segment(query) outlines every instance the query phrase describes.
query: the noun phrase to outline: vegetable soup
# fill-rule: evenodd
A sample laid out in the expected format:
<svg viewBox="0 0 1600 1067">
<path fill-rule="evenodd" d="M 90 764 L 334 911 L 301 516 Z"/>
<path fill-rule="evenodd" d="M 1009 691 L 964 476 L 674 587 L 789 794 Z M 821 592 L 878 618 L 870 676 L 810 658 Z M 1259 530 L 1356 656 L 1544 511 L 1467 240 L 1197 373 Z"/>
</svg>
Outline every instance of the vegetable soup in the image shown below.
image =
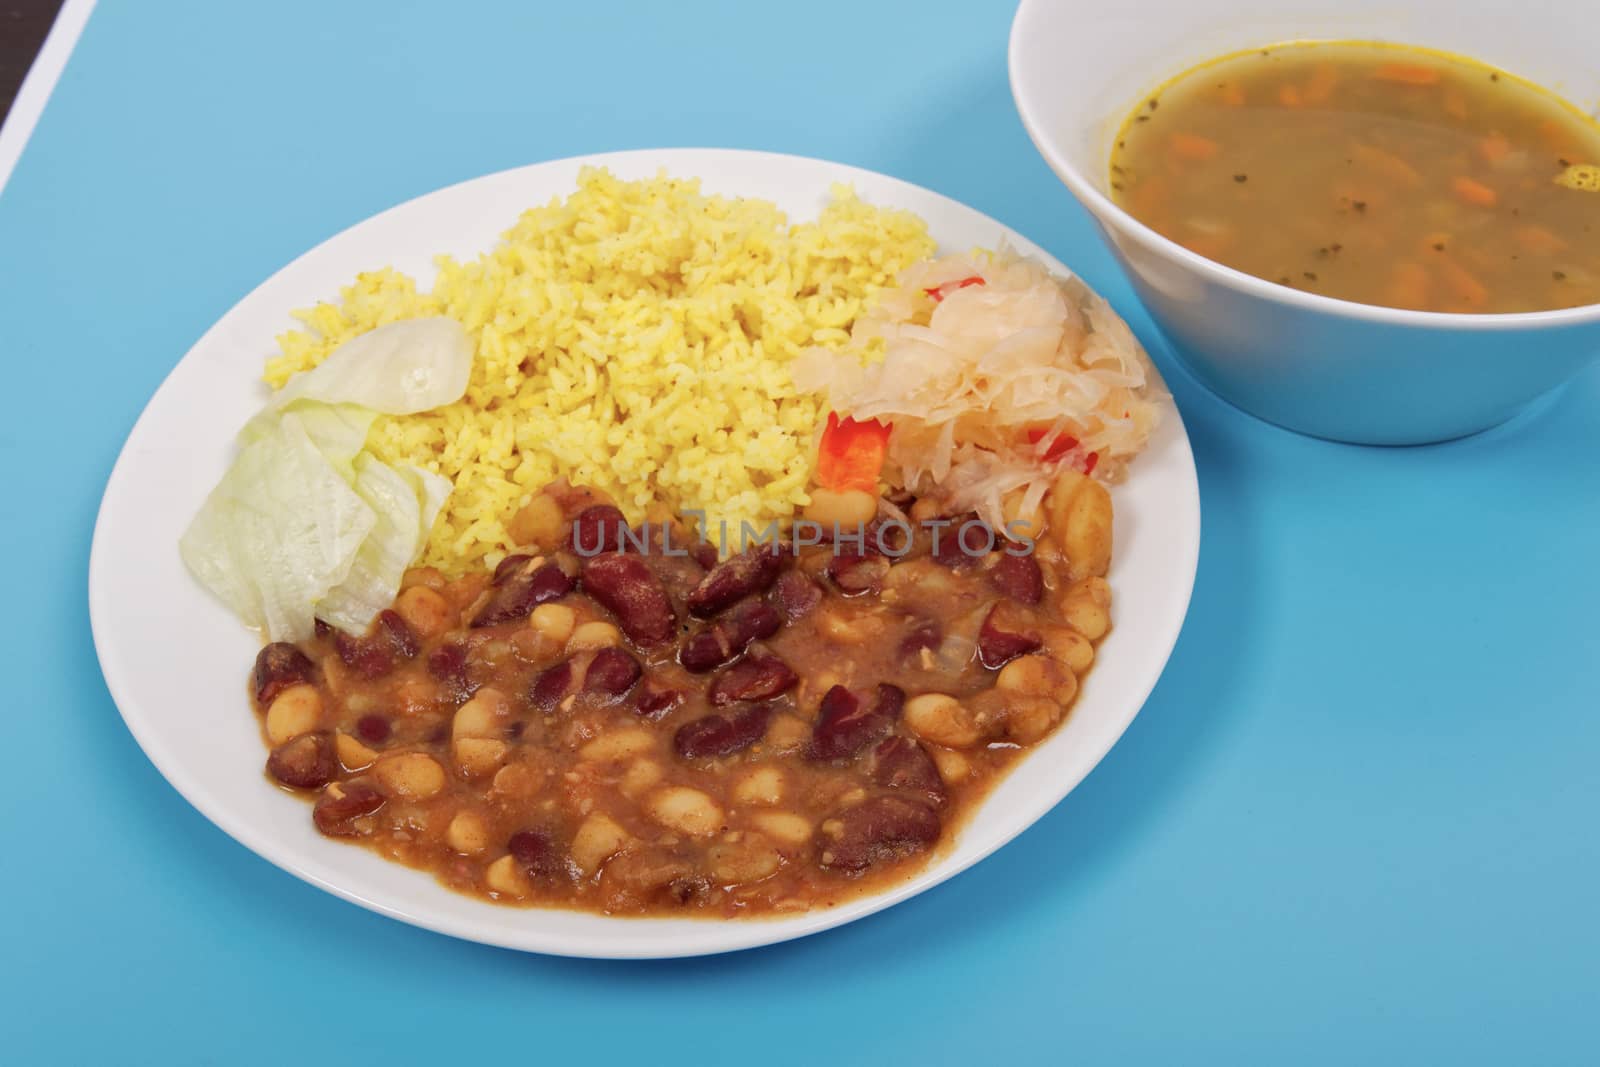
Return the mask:
<svg viewBox="0 0 1600 1067">
<path fill-rule="evenodd" d="M 1282 45 L 1229 56 L 1182 73 L 1137 107 L 1118 135 L 1110 175 L 1114 201 L 1142 222 L 1200 255 L 1258 277 L 1328 297 L 1428 312 L 1524 313 L 1600 302 L 1600 170 L 1600 126 L 1546 90 L 1477 62 L 1426 50 L 1373 43 L 1327 42 Z"/>
</svg>

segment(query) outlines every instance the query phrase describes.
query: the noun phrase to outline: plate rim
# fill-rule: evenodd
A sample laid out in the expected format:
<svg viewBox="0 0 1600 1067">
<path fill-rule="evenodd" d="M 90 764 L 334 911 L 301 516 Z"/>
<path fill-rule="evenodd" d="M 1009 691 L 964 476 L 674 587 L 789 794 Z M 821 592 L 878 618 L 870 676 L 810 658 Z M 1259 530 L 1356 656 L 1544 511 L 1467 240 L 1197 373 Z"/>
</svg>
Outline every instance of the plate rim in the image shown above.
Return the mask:
<svg viewBox="0 0 1600 1067">
<path fill-rule="evenodd" d="M 126 477 L 134 445 L 145 432 L 155 403 L 190 357 L 206 349 L 236 311 L 329 246 L 435 197 L 445 197 L 475 183 L 536 171 L 585 166 L 627 168 L 653 157 L 693 156 L 705 161 L 691 177 L 715 181 L 716 162 L 823 167 L 845 182 L 864 180 L 941 202 L 990 226 L 1056 271 L 1076 278 L 1076 273 L 1026 236 L 962 201 L 900 178 L 844 163 L 786 153 L 728 148 L 658 147 L 578 155 L 530 163 L 463 179 L 408 198 L 354 222 L 295 256 L 234 301 L 186 350 L 147 399 L 118 452 L 98 504 L 89 555 L 87 590 L 91 632 L 99 667 L 119 716 L 150 763 L 183 800 L 230 838 L 274 866 L 342 900 L 409 925 L 479 944 L 569 958 L 620 959 L 685 958 L 719 954 L 786 942 L 866 918 L 952 879 L 1007 845 L 1057 807 L 1101 762 L 1139 715 L 1165 670 L 1192 605 L 1203 528 L 1198 479 L 1190 439 L 1175 401 L 1165 404 L 1186 492 L 1173 506 L 1194 519 L 1177 564 L 1181 608 L 1155 632 L 1145 633 L 1146 643 L 1158 649 L 1155 667 L 1137 694 L 1127 694 L 1131 711 L 1094 748 L 1079 774 L 1062 778 L 1050 800 L 1009 821 L 1003 832 L 959 863 L 935 854 L 921 871 L 883 891 L 791 916 L 753 917 L 722 921 L 714 917 L 675 918 L 606 916 L 566 909 L 513 908 L 482 901 L 483 907 L 515 914 L 540 910 L 585 915 L 639 929 L 659 922 L 703 927 L 706 936 L 693 945 L 678 945 L 672 932 L 662 935 L 675 944 L 665 950 L 636 938 L 616 937 L 599 944 L 582 936 L 506 938 L 450 916 L 433 916 L 364 895 L 318 873 L 289 844 L 275 843 L 267 829 L 238 818 L 185 770 L 180 760 L 163 746 L 155 730 L 127 708 L 137 704 L 119 673 L 108 667 L 107 650 L 113 641 L 105 623 L 107 513 Z M 430 872 L 397 865 L 417 878 L 432 878 Z M 903 205 L 878 198 L 884 208 Z M 663 161 L 658 170 L 682 165 Z"/>
</svg>

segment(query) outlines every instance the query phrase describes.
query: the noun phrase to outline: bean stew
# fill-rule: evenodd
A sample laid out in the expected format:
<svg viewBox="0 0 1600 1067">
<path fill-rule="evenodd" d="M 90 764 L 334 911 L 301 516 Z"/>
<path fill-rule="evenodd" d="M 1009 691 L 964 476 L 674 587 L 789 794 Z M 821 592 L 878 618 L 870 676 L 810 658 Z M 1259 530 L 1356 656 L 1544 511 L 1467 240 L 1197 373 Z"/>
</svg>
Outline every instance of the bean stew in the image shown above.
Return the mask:
<svg viewBox="0 0 1600 1067">
<path fill-rule="evenodd" d="M 360 637 L 322 626 L 309 642 L 268 644 L 257 658 L 251 690 L 270 751 L 267 776 L 309 800 L 316 829 L 433 873 L 447 886 L 499 902 L 577 908 L 614 914 L 769 915 L 831 905 L 910 876 L 930 859 L 1025 748 L 1048 735 L 1067 715 L 1109 623 L 1110 497 L 1101 483 L 1067 470 L 1016 530 L 1034 533 L 1033 552 L 1000 538 L 988 552 L 985 537 L 935 522 L 938 500 L 900 500 L 912 522 L 815 545 L 758 544 L 724 558 L 670 523 L 639 533 L 599 494 L 558 483 L 543 490 L 516 518 L 528 546 L 488 571 L 449 577 L 428 567 L 409 571 L 395 603 Z"/>
</svg>

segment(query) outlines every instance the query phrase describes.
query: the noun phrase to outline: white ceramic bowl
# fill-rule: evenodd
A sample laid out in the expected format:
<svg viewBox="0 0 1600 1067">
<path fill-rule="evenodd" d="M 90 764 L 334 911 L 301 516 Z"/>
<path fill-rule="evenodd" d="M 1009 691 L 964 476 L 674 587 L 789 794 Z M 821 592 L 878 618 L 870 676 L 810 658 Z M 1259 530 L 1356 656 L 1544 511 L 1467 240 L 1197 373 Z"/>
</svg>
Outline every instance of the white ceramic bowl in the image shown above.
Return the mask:
<svg viewBox="0 0 1600 1067">
<path fill-rule="evenodd" d="M 161 773 L 201 812 L 244 845 L 314 885 L 383 914 L 460 937 L 539 952 L 600 957 L 664 957 L 718 952 L 781 941 L 848 922 L 910 897 L 958 873 L 1020 833 L 1067 795 L 1115 743 L 1150 693 L 1180 632 L 1195 576 L 1200 534 L 1198 487 L 1189 442 L 1176 410 L 1168 406 L 1162 427 L 1114 494 L 1116 627 L 1106 637 L 1069 720 L 1027 754 L 973 815 L 950 847 L 916 876 L 885 891 L 812 912 L 769 920 L 625 919 L 562 910 L 508 908 L 449 891 L 429 876 L 315 832 L 307 804 L 273 787 L 261 772 L 265 751 L 246 697 L 246 679 L 260 644 L 185 572 L 176 548 L 178 537 L 230 460 L 233 436 L 267 398 L 258 376 L 277 334 L 294 325 L 289 312 L 329 297 L 359 271 L 388 263 L 431 286 L 439 251 L 467 258 L 491 246 L 523 209 L 572 192 L 582 165 L 607 166 L 620 177 L 699 176 L 708 192 L 770 199 L 797 219 L 816 217 L 833 183 L 850 183 L 869 202 L 915 211 L 946 249 L 1002 242 L 1068 272 L 1022 236 L 954 201 L 889 177 L 821 161 L 757 152 L 665 148 L 550 162 L 489 175 L 429 194 L 368 219 L 301 256 L 234 306 L 181 360 L 145 409 L 117 461 L 101 505 L 89 565 L 89 602 L 95 642 L 107 684 L 130 730 Z"/>
<path fill-rule="evenodd" d="M 1362 39 L 1426 45 L 1474 57 L 1530 79 L 1585 107 L 1600 99 L 1600 66 L 1592 54 L 1600 13 L 1590 0 L 1527 0 L 1505 5 L 1476 0 L 1233 0 L 1224 5 L 1155 0 L 1120 7 L 1073 0 L 1023 0 L 1013 24 L 1009 54 L 1012 90 L 1022 121 L 1045 160 L 1096 220 L 1153 317 L 1197 376 L 1229 401 L 1269 421 L 1316 436 L 1369 444 L 1414 444 L 1450 439 L 1498 424 L 1579 371 L 1600 352 L 1600 305 L 1527 314 L 1471 315 L 1416 312 L 1354 304 L 1275 285 L 1205 259 L 1154 232 L 1114 205 L 1106 193 L 1109 157 L 1116 130 L 1130 109 L 1168 78 L 1204 60 L 1245 48 L 1296 39 Z"/>
</svg>

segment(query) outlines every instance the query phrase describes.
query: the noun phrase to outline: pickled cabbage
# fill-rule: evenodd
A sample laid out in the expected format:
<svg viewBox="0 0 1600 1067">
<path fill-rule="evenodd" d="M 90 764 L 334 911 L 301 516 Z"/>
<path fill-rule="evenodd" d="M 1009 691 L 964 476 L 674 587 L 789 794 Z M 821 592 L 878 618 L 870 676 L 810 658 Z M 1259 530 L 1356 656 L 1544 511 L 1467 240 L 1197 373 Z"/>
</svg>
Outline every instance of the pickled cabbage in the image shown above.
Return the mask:
<svg viewBox="0 0 1600 1067">
<path fill-rule="evenodd" d="M 1123 476 L 1127 462 L 1143 448 L 1160 421 L 1161 381 L 1131 331 L 1104 300 L 1075 278 L 1056 278 L 1042 264 L 1002 250 L 946 257 L 913 265 L 853 327 L 851 344 L 842 354 L 816 347 L 803 353 L 792 369 L 796 388 L 823 393 L 834 411 L 856 418 L 891 422 L 885 480 L 921 494 L 937 493 L 955 510 L 973 509 L 998 528 L 1004 528 L 1002 497 L 1020 491 L 1025 510 L 1036 505 L 1059 469 L 1071 467 L 1112 482 Z"/>
</svg>

